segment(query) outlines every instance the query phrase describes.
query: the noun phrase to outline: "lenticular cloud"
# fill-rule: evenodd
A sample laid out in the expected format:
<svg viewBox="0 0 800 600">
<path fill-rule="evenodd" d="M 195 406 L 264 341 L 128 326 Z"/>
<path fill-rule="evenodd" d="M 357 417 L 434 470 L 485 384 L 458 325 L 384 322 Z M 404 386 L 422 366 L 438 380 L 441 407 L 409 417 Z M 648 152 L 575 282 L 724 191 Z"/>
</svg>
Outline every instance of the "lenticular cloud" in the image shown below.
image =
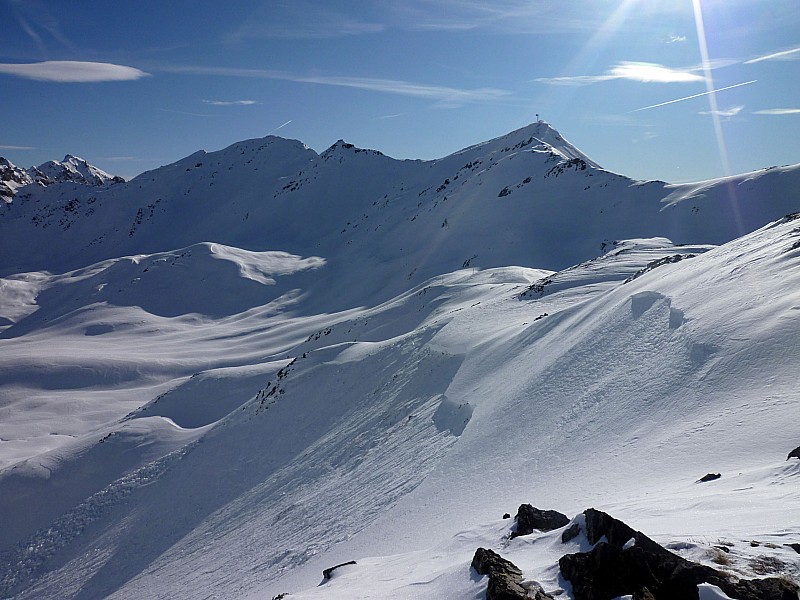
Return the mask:
<svg viewBox="0 0 800 600">
<path fill-rule="evenodd" d="M 68 82 L 78 82 L 82 83 L 91 82 L 120 81 L 135 80 L 147 76 L 145 72 L 132 67 L 107 63 L 76 61 L 45 61 L 45 62 L 21 64 L 0 63 L 0 73 L 18 76 L 39 81 Z"/>
</svg>

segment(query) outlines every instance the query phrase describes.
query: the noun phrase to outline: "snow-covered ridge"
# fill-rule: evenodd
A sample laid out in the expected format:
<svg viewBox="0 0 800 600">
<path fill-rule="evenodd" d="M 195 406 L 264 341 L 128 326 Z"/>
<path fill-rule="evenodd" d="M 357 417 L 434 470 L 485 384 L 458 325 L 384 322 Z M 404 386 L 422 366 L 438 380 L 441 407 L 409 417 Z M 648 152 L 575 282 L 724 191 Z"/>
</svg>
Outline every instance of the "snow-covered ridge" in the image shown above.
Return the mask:
<svg viewBox="0 0 800 600">
<path fill-rule="evenodd" d="M 86 160 L 68 154 L 62 161 L 49 161 L 29 170 L 30 175 L 37 181 L 46 185 L 61 182 L 71 182 L 94 186 L 101 186 L 113 183 L 119 183 L 124 181 L 122 177 L 112 175 L 90 164 Z"/>
<path fill-rule="evenodd" d="M 86 160 L 68 154 L 62 161 L 49 161 L 38 166 L 25 169 L 18 167 L 3 157 L 0 157 L 0 196 L 7 203 L 11 202 L 19 189 L 35 183 L 45 187 L 54 184 L 68 182 L 97 187 L 124 182 L 122 177 L 112 175 L 90 164 Z"/>
<path fill-rule="evenodd" d="M 116 186 L 76 188 L 75 184 L 28 186 L 15 203 L 0 207 L 0 275 L 41 270 L 64 272 L 122 255 L 148 254 L 210 241 L 255 251 L 281 250 L 301 256 L 340 257 L 345 261 L 368 262 L 380 270 L 393 264 L 391 295 L 437 274 L 467 266 L 498 267 L 515 264 L 558 270 L 596 256 L 610 240 L 664 236 L 678 243 L 722 243 L 797 209 L 800 169 L 772 170 L 737 187 L 737 212 L 732 212 L 728 184 L 708 182 L 703 196 L 682 202 L 661 202 L 676 191 L 662 182 L 639 183 L 600 168 L 546 123 L 538 122 L 506 135 L 433 161 L 398 160 L 339 141 L 320 155 L 299 142 L 273 136 L 240 142 L 217 152 L 200 152 Z M 412 239 L 425 239 L 437 250 L 405 242 Z"/>
<path fill-rule="evenodd" d="M 0 198 L 7 203 L 12 201 L 17 189 L 33 183 L 33 179 L 29 173 L 24 169 L 18 167 L 3 157 L 0 157 Z"/>
<path fill-rule="evenodd" d="M 506 153 L 518 151 L 525 148 L 551 152 L 556 154 L 560 157 L 567 160 L 574 159 L 580 160 L 595 168 L 602 168 L 567 140 L 554 128 L 549 124 L 541 120 L 494 139 L 464 149 L 455 153 L 458 157 L 478 151 L 484 154 L 494 152 Z"/>
</svg>

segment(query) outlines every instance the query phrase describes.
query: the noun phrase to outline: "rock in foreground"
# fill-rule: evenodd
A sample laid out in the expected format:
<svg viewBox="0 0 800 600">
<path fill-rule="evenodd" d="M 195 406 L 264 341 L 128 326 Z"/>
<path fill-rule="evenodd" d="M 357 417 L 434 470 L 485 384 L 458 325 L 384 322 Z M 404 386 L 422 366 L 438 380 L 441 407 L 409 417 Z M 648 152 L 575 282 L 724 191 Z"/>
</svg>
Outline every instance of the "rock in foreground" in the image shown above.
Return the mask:
<svg viewBox="0 0 800 600">
<path fill-rule="evenodd" d="M 730 597 L 737 600 L 797 600 L 797 586 L 783 579 L 773 578 L 731 581 L 730 575 L 707 566 L 692 562 L 674 554 L 646 536 L 607 514 L 592 508 L 584 512 L 586 522 L 585 531 L 589 543 L 595 545 L 590 552 L 565 555 L 558 561 L 562 576 L 571 582 L 575 600 L 607 600 L 629 594 L 639 598 L 652 598 L 656 600 L 698 600 L 698 583 L 709 583 L 718 587 Z"/>
</svg>

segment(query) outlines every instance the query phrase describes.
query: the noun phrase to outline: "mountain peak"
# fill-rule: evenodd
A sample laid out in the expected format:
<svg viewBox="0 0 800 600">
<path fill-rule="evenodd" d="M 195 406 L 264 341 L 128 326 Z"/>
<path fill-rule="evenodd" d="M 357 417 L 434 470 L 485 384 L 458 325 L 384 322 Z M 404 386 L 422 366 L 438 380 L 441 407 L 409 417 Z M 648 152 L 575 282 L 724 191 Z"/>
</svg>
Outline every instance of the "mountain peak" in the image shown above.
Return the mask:
<svg viewBox="0 0 800 600">
<path fill-rule="evenodd" d="M 84 159 L 67 153 L 62 161 L 49 161 L 33 169 L 33 178 L 47 185 L 58 182 L 70 182 L 96 186 L 125 181 L 120 177 L 112 175 L 90 164 Z"/>
<path fill-rule="evenodd" d="M 553 127 L 545 121 L 539 120 L 504 135 L 469 147 L 454 154 L 459 155 L 479 149 L 483 153 L 519 151 L 535 149 L 549 151 L 567 160 L 580 159 L 593 168 L 603 168 L 591 159 L 568 141 Z"/>
<path fill-rule="evenodd" d="M 85 159 L 70 154 L 66 154 L 61 164 L 69 163 L 75 165 L 89 165 Z"/>
<path fill-rule="evenodd" d="M 17 189 L 33 182 L 31 176 L 23 169 L 15 165 L 10 161 L 4 157 L 0 157 L 0 198 L 7 203 L 11 202 L 16 193 Z"/>
<path fill-rule="evenodd" d="M 326 160 L 333 156 L 340 156 L 360 154 L 364 153 L 368 155 L 377 156 L 385 156 L 382 152 L 376 150 L 359 148 L 353 144 L 346 142 L 342 139 L 339 139 L 327 149 L 320 154 L 321 157 Z"/>
<path fill-rule="evenodd" d="M 0 196 L 7 204 L 12 201 L 19 188 L 35 183 L 46 186 L 56 183 L 66 182 L 92 186 L 101 186 L 124 182 L 122 177 L 112 175 L 90 164 L 84 159 L 67 153 L 62 161 L 49 161 L 38 166 L 25 169 L 18 167 L 7 159 L 0 157 Z"/>
</svg>

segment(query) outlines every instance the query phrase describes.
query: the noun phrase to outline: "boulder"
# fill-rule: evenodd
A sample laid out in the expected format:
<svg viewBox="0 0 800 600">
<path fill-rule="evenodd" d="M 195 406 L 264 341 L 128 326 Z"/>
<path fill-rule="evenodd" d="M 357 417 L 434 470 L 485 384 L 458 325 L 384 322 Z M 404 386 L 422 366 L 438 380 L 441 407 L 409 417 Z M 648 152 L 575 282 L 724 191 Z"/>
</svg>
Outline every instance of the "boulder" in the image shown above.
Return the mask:
<svg viewBox="0 0 800 600">
<path fill-rule="evenodd" d="M 522 572 L 518 567 L 490 549 L 478 548 L 475 553 L 471 565 L 479 575 L 487 575 L 489 579 L 485 600 L 553 600 L 552 596 L 546 594 L 536 582 L 523 582 Z"/>
<path fill-rule="evenodd" d="M 486 600 L 522 600 L 527 598 L 527 592 L 521 585 L 523 578 L 521 570 L 512 563 L 490 549 L 478 548 L 475 553 L 471 565 L 479 575 L 488 575 L 489 582 L 486 594 Z"/>
<path fill-rule="evenodd" d="M 715 480 L 721 478 L 721 474 L 719 473 L 708 473 L 699 479 L 698 482 L 707 482 Z"/>
<path fill-rule="evenodd" d="M 536 530 L 545 531 L 549 531 L 563 527 L 569 523 L 569 519 L 563 514 L 553 510 L 543 510 L 536 508 L 529 504 L 522 504 L 519 508 L 516 517 L 516 530 L 512 532 L 511 537 L 515 537 L 529 534 Z"/>
<path fill-rule="evenodd" d="M 698 600 L 697 585 L 705 582 L 717 586 L 735 600 L 797 600 L 797 586 L 779 578 L 731 581 L 729 575 L 707 566 L 692 562 L 672 553 L 643 534 L 605 513 L 589 508 L 585 513 L 587 538 L 594 546 L 590 552 L 565 555 L 558 561 L 562 576 L 571 582 L 575 600 L 605 600 L 631 594 L 636 598 L 658 600 Z"/>
</svg>

